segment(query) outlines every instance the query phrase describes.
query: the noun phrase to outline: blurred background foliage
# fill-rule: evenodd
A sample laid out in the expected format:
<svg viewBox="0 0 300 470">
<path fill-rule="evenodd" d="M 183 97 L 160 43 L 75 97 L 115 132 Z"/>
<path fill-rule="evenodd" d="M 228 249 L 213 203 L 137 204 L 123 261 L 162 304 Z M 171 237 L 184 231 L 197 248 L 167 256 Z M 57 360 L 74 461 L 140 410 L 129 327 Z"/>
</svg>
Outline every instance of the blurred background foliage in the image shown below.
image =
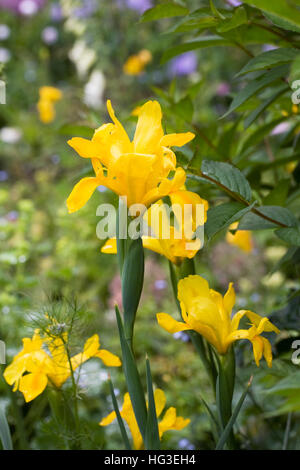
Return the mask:
<svg viewBox="0 0 300 470">
<path fill-rule="evenodd" d="M 96 238 L 96 208 L 100 202 L 117 203 L 116 197 L 102 186 L 87 206 L 75 214 L 68 215 L 65 202 L 75 182 L 89 171 L 84 161 L 76 156 L 66 143 L 73 136 L 90 137 L 95 128 L 108 121 L 105 100 L 111 99 L 118 116 L 132 135 L 136 120 L 131 112 L 148 99 L 158 99 L 163 107 L 165 132 L 195 131 L 196 137 L 190 146 L 177 152 L 178 160 L 189 172 L 187 185 L 210 202 L 206 244 L 196 257 L 197 271 L 224 293 L 230 280 L 238 291 L 237 308 L 248 308 L 267 316 L 282 330 L 273 347 L 275 359 L 271 370 L 264 364 L 257 370 L 248 344 L 237 343 L 238 377 L 241 389 L 253 373 L 254 382 L 238 422 L 238 433 L 242 448 L 260 449 L 299 448 L 300 372 L 298 365 L 292 363 L 292 342 L 300 336 L 300 306 L 299 283 L 300 244 L 298 220 L 300 214 L 299 109 L 291 100 L 293 81 L 300 79 L 300 11 L 295 2 L 271 1 L 202 1 L 100 0 L 0 0 L 0 48 L 1 78 L 6 84 L 7 105 L 0 105 L 0 336 L 7 346 L 7 363 L 20 350 L 22 337 L 30 337 L 39 320 L 47 312 L 65 311 L 67 323 L 75 314 L 78 327 L 74 332 L 72 348 L 81 348 L 88 335 L 99 333 L 102 347 L 121 355 L 113 308 L 115 300 L 120 304 L 121 294 L 116 259 L 99 251 L 104 242 Z M 213 449 L 210 422 L 201 398 L 210 401 L 207 377 L 185 333 L 172 338 L 157 326 L 155 315 L 158 311 L 176 312 L 169 281 L 167 260 L 148 252 L 146 260 L 146 281 L 136 327 L 136 349 L 142 371 L 146 352 L 150 356 L 154 383 L 166 392 L 168 404 L 176 406 L 181 415 L 191 419 L 191 424 L 181 432 L 169 432 L 164 436 L 163 449 Z M 50 390 L 27 405 L 19 392 L 13 393 L 0 375 L 0 401 L 11 427 L 15 449 L 46 449 L 67 448 L 68 424 L 56 422 L 49 406 Z M 93 360 L 82 366 L 79 382 L 83 448 L 123 448 L 117 424 L 102 429 L 97 423 L 113 409 L 107 381 L 108 369 Z M 245 205 L 235 206 L 228 192 L 202 178 L 203 160 L 232 163 L 251 184 L 252 197 L 278 224 L 266 226 L 266 220 L 248 211 L 240 223 L 252 231 L 254 248 L 249 254 L 225 240 L 229 222 Z M 40 87 L 48 85 L 58 87 L 64 96 L 55 104 L 56 118 L 47 125 L 40 121 L 37 109 Z M 124 66 L 129 57 L 145 50 L 151 52 L 151 60 L 134 75 L 126 73 Z M 120 402 L 126 391 L 121 371 L 114 369 L 111 373 Z M 212 211 L 221 204 L 227 204 L 223 221 Z M 67 404 L 70 391 L 67 382 L 58 400 Z"/>
</svg>

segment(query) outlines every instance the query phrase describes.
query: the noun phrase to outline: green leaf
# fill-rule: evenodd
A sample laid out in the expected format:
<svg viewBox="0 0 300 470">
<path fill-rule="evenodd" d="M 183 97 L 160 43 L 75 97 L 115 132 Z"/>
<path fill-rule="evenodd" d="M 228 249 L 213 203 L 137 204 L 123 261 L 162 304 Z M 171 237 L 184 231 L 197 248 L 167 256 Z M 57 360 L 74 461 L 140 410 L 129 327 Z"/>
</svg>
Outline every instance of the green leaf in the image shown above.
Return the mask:
<svg viewBox="0 0 300 470">
<path fill-rule="evenodd" d="M 193 117 L 194 108 L 193 107 L 193 103 L 190 97 L 186 96 L 178 102 L 173 105 L 172 108 L 173 112 L 186 121 L 191 122 Z"/>
<path fill-rule="evenodd" d="M 263 204 L 266 205 L 277 205 L 284 206 L 285 204 L 289 189 L 291 183 L 291 179 L 283 179 L 278 182 L 274 188 L 263 200 Z"/>
<path fill-rule="evenodd" d="M 232 17 L 228 19 L 226 19 L 217 27 L 217 31 L 221 33 L 222 32 L 226 32 L 231 30 L 237 28 L 243 24 L 246 24 L 248 20 L 246 11 L 244 7 L 239 7 L 234 10 L 234 13 Z"/>
<path fill-rule="evenodd" d="M 260 206 L 257 210 L 262 214 L 268 218 L 274 220 L 274 222 L 271 220 L 267 220 L 252 212 L 245 215 L 242 219 L 237 229 L 248 230 L 257 230 L 278 228 L 278 225 L 283 224 L 289 227 L 293 227 L 297 226 L 297 220 L 293 214 L 287 209 L 283 207 L 279 206 L 273 206 Z"/>
<path fill-rule="evenodd" d="M 176 22 L 171 28 L 167 30 L 165 34 L 176 32 L 184 32 L 191 31 L 195 29 L 199 30 L 212 28 L 218 25 L 219 21 L 216 17 L 211 16 L 209 8 L 202 8 L 193 12 L 182 19 Z"/>
<path fill-rule="evenodd" d="M 254 132 L 252 132 L 244 142 L 240 150 L 240 153 L 242 153 L 246 150 L 255 145 L 256 145 L 261 142 L 264 138 L 264 137 L 269 135 L 270 133 L 277 125 L 286 120 L 286 117 L 281 116 L 281 117 L 274 120 L 257 128 Z"/>
<path fill-rule="evenodd" d="M 201 169 L 202 173 L 212 179 L 213 184 L 215 179 L 222 186 L 226 189 L 235 194 L 239 196 L 246 201 L 250 202 L 252 197 L 251 188 L 247 180 L 244 176 L 239 169 L 227 163 L 210 160 L 203 160 Z"/>
<path fill-rule="evenodd" d="M 244 3 L 248 4 L 261 10 L 272 15 L 274 21 L 279 21 L 281 25 L 281 28 L 284 23 L 288 29 L 292 29 L 293 27 L 300 28 L 300 11 L 290 2 L 279 0 L 244 0 Z"/>
<path fill-rule="evenodd" d="M 279 238 L 284 241 L 291 245 L 296 246 L 300 246 L 300 231 L 299 227 L 293 227 L 289 228 L 284 228 L 276 230 L 275 233 L 278 237 Z"/>
<path fill-rule="evenodd" d="M 163 3 L 159 4 L 152 8 L 147 10 L 142 16 L 140 20 L 142 22 L 147 22 L 160 19 L 186 15 L 190 12 L 188 9 L 174 2 Z"/>
<path fill-rule="evenodd" d="M 213 14 L 213 15 L 222 20 L 226 19 L 226 17 L 220 12 L 218 10 L 215 6 L 213 2 L 213 0 L 210 0 L 210 7 Z"/>
<path fill-rule="evenodd" d="M 290 62 L 292 62 L 296 57 L 300 55 L 300 50 L 292 48 L 279 48 L 277 49 L 261 53 L 249 61 L 241 70 L 237 75 L 238 76 L 252 72 L 270 68 Z"/>
<path fill-rule="evenodd" d="M 150 359 L 146 358 L 146 369 L 147 383 L 148 405 L 148 411 L 145 442 L 146 440 L 146 450 L 159 450 L 160 448 L 159 430 L 158 427 L 157 415 L 154 396 L 153 389 L 152 378 L 149 360 Z"/>
<path fill-rule="evenodd" d="M 169 48 L 163 55 L 161 61 L 162 64 L 166 62 L 172 58 L 185 52 L 198 49 L 210 47 L 221 46 L 228 46 L 233 45 L 233 42 L 219 36 L 215 35 L 216 36 L 204 36 L 192 41 L 188 42 Z"/>
<path fill-rule="evenodd" d="M 10 431 L 5 414 L 1 406 L 0 408 L 0 439 L 4 450 L 13 450 L 13 448 L 11 436 Z"/>
<path fill-rule="evenodd" d="M 122 296 L 124 315 L 124 324 L 126 339 L 132 339 L 135 318 L 142 291 L 144 278 L 144 251 L 141 236 L 135 240 L 131 240 L 130 245 L 125 257 L 122 273 Z"/>
<path fill-rule="evenodd" d="M 269 13 L 265 13 L 265 17 L 269 20 L 274 24 L 279 27 L 289 31 L 300 32 L 300 27 L 296 26 L 295 25 L 291 23 L 291 21 L 283 19 Z"/>
<path fill-rule="evenodd" d="M 114 408 L 114 410 L 116 414 L 118 422 L 122 437 L 126 450 L 131 450 L 131 447 L 127 434 L 122 417 L 121 416 L 116 398 L 113 386 L 111 379 L 109 379 L 110 393 L 111 391 L 112 400 Z"/>
<path fill-rule="evenodd" d="M 209 209 L 207 215 L 207 221 L 205 224 L 205 232 L 209 240 L 220 231 L 224 229 L 234 222 L 238 220 L 244 215 L 251 210 L 256 201 L 250 206 L 246 207 L 242 203 L 234 202 L 225 203 Z"/>
<path fill-rule="evenodd" d="M 285 91 L 289 90 L 289 86 L 285 85 L 284 85 L 275 91 L 275 92 L 272 96 L 264 101 L 245 118 L 244 123 L 244 128 L 246 129 L 264 112 L 271 104 L 275 102 L 278 97 L 282 95 Z"/>
<path fill-rule="evenodd" d="M 251 81 L 236 95 L 231 104 L 229 110 L 221 117 L 224 118 L 240 106 L 250 98 L 267 86 L 276 80 L 283 77 L 287 75 L 288 69 L 286 65 L 282 65 L 284 66 L 277 67 L 263 74 L 256 79 Z"/>
<path fill-rule="evenodd" d="M 122 352 L 123 368 L 126 380 L 128 390 L 135 415 L 142 437 L 145 439 L 147 418 L 147 409 L 142 385 L 133 354 L 125 338 L 124 328 L 123 325 L 118 307 L 116 305 L 115 309 L 118 327 Z"/>
<path fill-rule="evenodd" d="M 253 378 L 251 378 L 248 383 L 237 404 L 234 410 L 230 419 L 225 427 L 225 428 L 221 435 L 216 447 L 216 450 L 222 450 L 228 439 L 239 414 L 247 394 L 251 385 L 252 379 Z"/>
</svg>

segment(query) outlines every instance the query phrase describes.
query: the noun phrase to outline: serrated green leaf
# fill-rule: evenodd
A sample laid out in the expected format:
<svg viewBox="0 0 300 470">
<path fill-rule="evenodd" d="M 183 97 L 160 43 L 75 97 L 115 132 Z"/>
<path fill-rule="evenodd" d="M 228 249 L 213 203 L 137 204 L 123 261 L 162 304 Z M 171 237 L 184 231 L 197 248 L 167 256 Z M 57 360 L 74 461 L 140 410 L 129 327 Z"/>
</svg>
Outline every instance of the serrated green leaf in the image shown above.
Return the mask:
<svg viewBox="0 0 300 470">
<path fill-rule="evenodd" d="M 230 226 L 231 223 L 235 222 L 245 215 L 246 213 L 250 211 L 254 204 L 245 208 L 245 207 L 242 203 L 234 202 L 228 202 L 209 209 L 207 215 L 207 221 L 205 224 L 205 232 L 208 238 L 210 239 L 214 236 L 220 231 Z"/>
<path fill-rule="evenodd" d="M 258 78 L 249 82 L 235 97 L 232 102 L 228 110 L 222 117 L 223 118 L 228 115 L 240 106 L 250 98 L 275 81 L 287 75 L 288 71 L 288 66 L 284 65 L 275 68 L 263 74 Z"/>
<path fill-rule="evenodd" d="M 299 227 L 293 227 L 289 228 L 284 228 L 276 230 L 275 233 L 278 237 L 279 238 L 284 241 L 291 245 L 296 246 L 300 246 L 300 232 Z"/>
<path fill-rule="evenodd" d="M 244 7 L 240 7 L 235 9 L 232 17 L 228 19 L 224 19 L 221 23 L 217 28 L 217 32 L 223 33 L 239 27 L 240 26 L 247 23 L 248 20 L 246 11 Z"/>
<path fill-rule="evenodd" d="M 289 87 L 286 85 L 284 85 L 278 89 L 277 90 L 272 96 L 264 101 L 245 118 L 244 123 L 244 128 L 246 129 L 264 112 L 271 104 L 275 102 L 278 97 L 282 95 L 285 91 L 289 90 Z"/>
<path fill-rule="evenodd" d="M 287 209 L 283 207 L 279 206 L 268 206 L 260 206 L 258 209 L 260 213 L 264 215 L 266 219 L 252 212 L 245 215 L 242 219 L 237 229 L 248 230 L 258 230 L 267 229 L 278 228 L 278 225 L 285 225 L 288 227 L 293 227 L 297 226 L 297 220 L 293 214 Z"/>
<path fill-rule="evenodd" d="M 140 20 L 141 22 L 145 22 L 162 19 L 163 18 L 177 17 L 178 16 L 186 15 L 190 12 L 188 9 L 174 2 L 163 3 L 159 4 L 152 8 L 145 11 Z"/>
<path fill-rule="evenodd" d="M 166 51 L 163 55 L 161 59 L 161 63 L 165 63 L 172 58 L 185 52 L 203 48 L 218 46 L 228 46 L 233 45 L 233 42 L 219 36 L 204 36 L 195 40 L 181 44 L 177 46 L 172 47 Z"/>
<path fill-rule="evenodd" d="M 252 72 L 267 69 L 293 61 L 296 57 L 300 55 L 300 50 L 292 48 L 280 48 L 273 50 L 264 52 L 258 55 L 249 61 L 241 70 L 237 75 L 238 76 Z"/>
<path fill-rule="evenodd" d="M 261 10 L 272 15 L 274 20 L 279 21 L 282 25 L 284 20 L 289 26 L 288 29 L 292 29 L 292 27 L 300 28 L 300 11 L 293 5 L 289 2 L 280 0 L 244 0 L 244 3 L 248 4 Z"/>
<path fill-rule="evenodd" d="M 251 188 L 247 180 L 244 176 L 239 169 L 227 163 L 222 162 L 218 162 L 210 160 L 203 160 L 201 170 L 203 174 L 210 177 L 218 182 L 228 190 L 235 194 L 239 195 L 241 197 L 250 203 L 252 196 Z"/>
</svg>

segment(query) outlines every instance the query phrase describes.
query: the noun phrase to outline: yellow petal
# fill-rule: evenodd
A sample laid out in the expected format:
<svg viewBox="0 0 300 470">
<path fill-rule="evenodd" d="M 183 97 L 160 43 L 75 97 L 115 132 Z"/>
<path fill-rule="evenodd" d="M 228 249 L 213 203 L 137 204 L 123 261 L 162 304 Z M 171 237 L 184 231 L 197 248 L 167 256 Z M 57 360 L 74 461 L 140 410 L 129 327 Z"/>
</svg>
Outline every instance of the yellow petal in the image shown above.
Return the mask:
<svg viewBox="0 0 300 470">
<path fill-rule="evenodd" d="M 159 417 L 165 407 L 166 403 L 166 397 L 164 392 L 160 389 L 155 389 L 154 394 L 154 398 L 156 410 L 157 417 Z"/>
<path fill-rule="evenodd" d="M 81 157 L 86 158 L 95 158 L 100 156 L 101 154 L 101 149 L 97 143 L 83 138 L 78 137 L 74 137 L 67 142 L 69 146 L 71 146 Z"/>
<path fill-rule="evenodd" d="M 184 145 L 193 139 L 194 139 L 195 136 L 196 135 L 190 132 L 186 132 L 188 133 L 183 133 L 175 134 L 177 133 L 164 135 L 161 139 L 160 144 L 161 145 L 166 147 L 175 146 L 180 147 Z"/>
<path fill-rule="evenodd" d="M 78 210 L 85 205 L 99 185 L 100 184 L 98 179 L 94 177 L 87 177 L 80 180 L 74 187 L 72 191 L 67 200 L 67 206 L 70 214 Z"/>
<path fill-rule="evenodd" d="M 262 357 L 264 349 L 264 344 L 262 338 L 259 336 L 255 336 L 252 340 L 254 358 L 257 366 L 259 367 L 259 362 Z"/>
<path fill-rule="evenodd" d="M 26 403 L 32 400 L 42 393 L 46 387 L 48 382 L 47 376 L 42 373 L 31 373 L 24 376 L 20 379 L 19 386 L 19 390 L 23 393 Z"/>
<path fill-rule="evenodd" d="M 228 289 L 224 297 L 224 306 L 228 314 L 230 315 L 235 304 L 236 296 L 235 297 L 235 292 L 232 281 L 229 285 Z"/>
<path fill-rule="evenodd" d="M 102 253 L 111 254 L 117 254 L 117 243 L 116 238 L 110 238 L 110 239 L 106 241 L 104 245 L 101 247 L 101 251 Z"/>
<path fill-rule="evenodd" d="M 147 101 L 141 108 L 139 115 L 135 133 L 133 141 L 134 145 L 134 151 L 138 153 L 147 154 L 152 153 L 156 153 L 159 147 L 160 141 L 163 135 L 163 131 L 161 123 L 162 115 L 160 104 L 156 101 Z"/>
<path fill-rule="evenodd" d="M 265 359 L 267 363 L 268 367 L 272 367 L 272 350 L 271 343 L 266 339 L 267 338 L 261 337 L 264 346 L 263 353 Z"/>
<path fill-rule="evenodd" d="M 180 280 L 178 284 L 178 297 L 179 301 L 184 303 L 188 312 L 189 308 L 192 304 L 194 298 L 197 297 L 209 298 L 209 285 L 206 279 L 198 275 L 190 275 L 185 278 Z"/>
<path fill-rule="evenodd" d="M 165 255 L 165 253 L 162 248 L 161 244 L 159 240 L 155 238 L 146 236 L 143 236 L 142 241 L 143 239 L 143 247 L 162 255 Z"/>
<path fill-rule="evenodd" d="M 158 322 L 160 326 L 170 333 L 174 334 L 174 333 L 186 330 L 190 330 L 191 328 L 190 326 L 185 323 L 174 320 L 171 316 L 165 313 L 158 313 L 156 316 Z"/>
<path fill-rule="evenodd" d="M 160 421 L 159 426 L 159 430 L 160 436 L 165 432 L 168 430 L 173 429 L 173 425 L 175 424 L 176 418 L 176 410 L 174 407 L 170 407 L 165 413 L 163 419 Z"/>
<path fill-rule="evenodd" d="M 122 363 L 121 362 L 118 356 L 115 355 L 106 350 L 102 349 L 94 356 L 100 358 L 104 363 L 106 366 L 117 367 L 121 366 Z"/>
<path fill-rule="evenodd" d="M 110 424 L 116 419 L 116 415 L 115 411 L 114 411 L 100 421 L 99 425 L 102 426 L 106 426 Z"/>
</svg>

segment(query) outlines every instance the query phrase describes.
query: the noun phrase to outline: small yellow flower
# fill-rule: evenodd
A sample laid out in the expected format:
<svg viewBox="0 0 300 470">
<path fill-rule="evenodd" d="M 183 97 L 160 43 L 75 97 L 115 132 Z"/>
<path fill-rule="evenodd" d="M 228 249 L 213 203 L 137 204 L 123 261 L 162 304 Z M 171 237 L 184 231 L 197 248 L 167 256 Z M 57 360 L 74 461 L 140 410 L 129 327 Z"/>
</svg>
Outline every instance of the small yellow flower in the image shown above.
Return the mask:
<svg viewBox="0 0 300 470">
<path fill-rule="evenodd" d="M 181 188 L 186 178 L 185 171 L 181 168 L 176 168 L 176 157 L 174 153 L 169 147 L 174 146 L 182 146 L 194 138 L 194 134 L 189 132 L 185 133 L 164 135 L 161 122 L 162 118 L 161 107 L 157 101 L 149 101 L 141 107 L 133 141 L 131 142 L 125 130 L 116 117 L 110 101 L 107 101 L 107 108 L 113 123 L 104 124 L 95 131 L 92 141 L 82 138 L 73 138 L 67 142 L 81 157 L 91 159 L 95 173 L 95 177 L 87 177 L 82 179 L 76 184 L 67 200 L 68 212 L 75 212 L 85 205 L 99 185 L 104 185 L 120 196 L 126 196 L 128 207 L 135 203 L 142 204 L 147 207 L 157 200 L 174 192 Z M 173 179 L 168 179 L 170 172 L 174 172 Z"/>
<path fill-rule="evenodd" d="M 152 59 L 152 55 L 150 51 L 146 49 L 142 49 L 139 53 L 135 55 L 131 55 L 127 60 L 124 65 L 123 68 L 124 73 L 128 75 L 140 75 L 144 70 L 146 66 Z"/>
<path fill-rule="evenodd" d="M 129 393 L 124 394 L 124 402 L 120 413 L 122 417 L 126 422 L 130 430 L 133 440 L 134 448 L 139 451 L 143 446 L 143 440 L 138 427 L 131 402 Z M 169 407 L 166 411 L 162 420 L 158 423 L 159 437 L 161 438 L 164 433 L 169 430 L 180 430 L 187 426 L 191 421 L 178 416 L 174 407 Z M 154 398 L 157 417 L 160 416 L 166 404 L 166 397 L 162 389 L 156 389 L 154 392 Z M 103 426 L 107 426 L 116 419 L 116 413 L 112 412 L 106 417 L 102 419 L 99 425 Z"/>
<path fill-rule="evenodd" d="M 40 116 L 40 120 L 44 123 L 48 123 L 52 122 L 55 118 L 55 113 L 54 102 L 61 100 L 62 96 L 62 92 L 57 88 L 48 86 L 44 86 L 39 89 L 39 100 L 37 106 Z"/>
<path fill-rule="evenodd" d="M 238 223 L 234 223 L 232 224 L 231 224 L 228 231 L 226 235 L 226 240 L 229 244 L 234 245 L 238 247 L 247 253 L 250 253 L 253 249 L 253 241 L 251 233 L 251 231 L 243 230 L 237 230 L 234 235 L 229 231 L 237 229 Z"/>
<path fill-rule="evenodd" d="M 157 318 L 159 325 L 167 331 L 173 334 L 180 331 L 187 330 L 193 330 L 199 333 L 210 343 L 211 343 L 220 354 L 226 354 L 230 345 L 234 342 L 240 339 L 248 339 L 252 344 L 255 361 L 258 367 L 260 359 L 264 356 L 270 368 L 272 364 L 272 356 L 271 345 L 269 341 L 260 334 L 264 332 L 274 332 L 279 333 L 278 328 L 271 323 L 268 319 L 248 310 L 239 310 L 231 319 L 231 314 L 235 301 L 235 293 L 232 282 L 229 287 L 224 297 L 219 293 L 209 288 L 208 282 L 200 276 L 196 275 L 191 275 L 179 281 L 178 286 L 178 298 L 180 302 L 183 322 L 176 321 L 169 315 L 165 313 L 158 313 Z M 238 329 L 240 321 L 244 316 L 248 317 L 251 327 L 248 329 Z"/>
<path fill-rule="evenodd" d="M 36 331 L 31 339 L 27 338 L 23 338 L 23 349 L 14 358 L 12 362 L 5 370 L 3 375 L 6 381 L 10 385 L 14 385 L 13 391 L 19 390 L 24 396 L 26 402 L 31 401 L 43 392 L 49 382 L 60 389 L 63 384 L 71 375 L 71 370 L 65 344 L 67 340 L 67 334 L 63 333 L 62 337 L 50 338 L 42 339 L 38 331 Z M 71 358 L 71 362 L 72 370 L 75 370 L 90 358 L 97 357 L 101 359 L 106 366 L 117 367 L 121 365 L 120 359 L 108 351 L 101 349 L 98 335 L 94 335 L 87 340 L 84 346 L 83 352 L 76 355 Z M 43 348 L 43 344 L 49 348 L 50 355 Z"/>
<path fill-rule="evenodd" d="M 173 193 L 170 197 L 175 217 L 179 224 L 178 229 L 170 225 L 169 217 L 161 199 L 149 208 L 143 217 L 151 228 L 154 236 L 143 236 L 142 238 L 144 247 L 162 255 L 175 264 L 180 264 L 184 258 L 193 258 L 201 247 L 201 242 L 199 239 L 191 240 L 184 231 L 184 225 L 183 221 L 184 215 L 183 209 L 185 204 L 191 205 L 192 209 L 191 219 L 193 224 L 191 228 L 194 232 L 198 228 L 194 225 L 195 217 L 194 213 L 197 204 L 204 206 L 203 220 L 198 221 L 200 226 L 205 224 L 208 207 L 208 202 L 195 193 L 183 189 Z M 117 254 L 117 249 L 116 238 L 110 238 L 101 249 L 102 253 Z M 176 215 L 176 210 L 181 207 L 180 213 Z M 186 227 L 186 232 L 190 230 Z"/>
</svg>

